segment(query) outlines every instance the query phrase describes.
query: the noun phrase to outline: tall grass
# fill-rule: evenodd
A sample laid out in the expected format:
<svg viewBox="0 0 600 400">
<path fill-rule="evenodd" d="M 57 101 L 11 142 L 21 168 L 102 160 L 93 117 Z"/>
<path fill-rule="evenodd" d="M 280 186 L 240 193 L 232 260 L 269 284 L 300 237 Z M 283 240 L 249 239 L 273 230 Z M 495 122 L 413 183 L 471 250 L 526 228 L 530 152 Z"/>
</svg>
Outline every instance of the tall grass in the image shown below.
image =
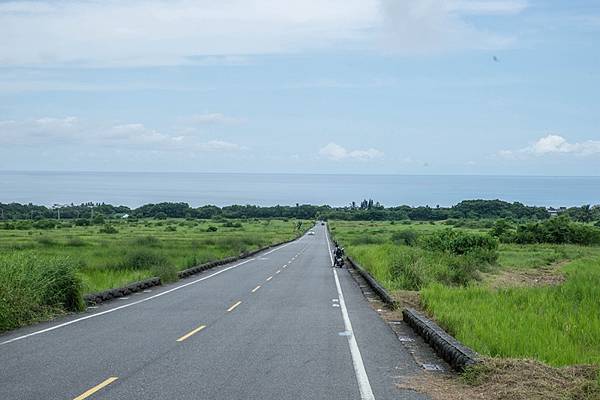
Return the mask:
<svg viewBox="0 0 600 400">
<path fill-rule="evenodd" d="M 459 256 L 439 251 L 431 251 L 417 247 L 388 244 L 381 245 L 361 245 L 348 247 L 348 254 L 363 266 L 381 283 L 390 290 L 418 290 L 436 282 L 451 285 L 463 285 L 478 278 L 478 270 L 488 270 L 488 264 L 468 255 Z"/>
<path fill-rule="evenodd" d="M 560 286 L 495 290 L 479 286 L 463 288 L 453 288 L 435 284 L 423 290 L 421 298 L 425 307 L 440 323 L 460 340 L 481 353 L 492 356 L 535 358 L 556 366 L 584 363 L 600 364 L 600 258 L 585 258 L 573 262 L 567 268 L 567 281 Z"/>
<path fill-rule="evenodd" d="M 46 258 L 37 256 L 31 253 L 0 255 L 0 331 L 12 329 L 36 321 L 45 319 L 57 313 L 82 310 L 84 306 L 82 298 L 82 285 L 77 273 L 77 265 L 71 259 L 62 257 L 54 257 Z"/>
</svg>

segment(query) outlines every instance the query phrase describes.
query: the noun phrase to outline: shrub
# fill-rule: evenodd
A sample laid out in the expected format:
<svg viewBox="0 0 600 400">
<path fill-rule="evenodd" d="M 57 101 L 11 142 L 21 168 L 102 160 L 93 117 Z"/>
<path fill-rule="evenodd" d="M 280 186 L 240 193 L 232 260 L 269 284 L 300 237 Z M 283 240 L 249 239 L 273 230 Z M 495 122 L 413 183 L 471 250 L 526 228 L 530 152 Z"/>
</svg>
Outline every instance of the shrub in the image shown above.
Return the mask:
<svg viewBox="0 0 600 400">
<path fill-rule="evenodd" d="M 41 220 L 34 222 L 32 226 L 37 229 L 54 229 L 56 225 L 56 221 L 52 220 Z"/>
<path fill-rule="evenodd" d="M 82 297 L 82 286 L 77 274 L 77 266 L 68 258 L 42 258 L 32 254 L 18 253 L 19 254 L 0 255 L 0 294 L 0 331 L 12 329 L 37 321 L 49 318 L 54 314 L 69 311 L 79 311 L 84 309 L 84 303 Z"/>
<path fill-rule="evenodd" d="M 104 226 L 100 228 L 99 233 L 111 234 L 115 234 L 119 232 L 116 228 L 111 225 L 107 224 L 104 225 Z"/>
<path fill-rule="evenodd" d="M 442 251 L 457 255 L 463 255 L 476 250 L 481 250 L 496 251 L 498 247 L 498 241 L 494 238 L 488 235 L 484 235 L 469 233 L 451 229 L 446 229 L 442 231 L 435 232 L 424 239 L 423 246 L 427 249 L 435 251 Z"/>
<path fill-rule="evenodd" d="M 79 219 L 76 219 L 74 223 L 75 223 L 76 226 L 87 226 L 91 225 L 91 223 L 89 219 L 77 218 Z"/>
<path fill-rule="evenodd" d="M 11 223 L 7 222 L 6 222 L 2 225 L 2 229 L 7 230 L 15 230 L 15 225 Z"/>
<path fill-rule="evenodd" d="M 155 218 L 160 220 L 164 220 L 167 219 L 167 214 L 163 212 L 159 212 L 155 214 Z"/>
<path fill-rule="evenodd" d="M 525 244 L 543 243 L 566 244 L 578 244 L 585 245 L 600 244 L 600 229 L 595 227 L 579 223 L 572 222 L 567 216 L 562 216 L 550 219 L 540 223 L 531 223 L 519 225 L 513 238 L 514 243 Z"/>
<path fill-rule="evenodd" d="M 217 227 L 213 226 L 209 226 L 207 230 L 207 232 L 215 232 L 219 229 Z"/>
<path fill-rule="evenodd" d="M 391 236 L 392 241 L 398 244 L 403 244 L 411 246 L 415 245 L 417 241 L 418 237 L 418 233 L 413 230 L 403 230 L 401 231 L 393 232 Z"/>
<path fill-rule="evenodd" d="M 32 228 L 32 223 L 29 221 L 19 221 L 15 223 L 15 229 L 20 230 L 28 230 Z"/>
<path fill-rule="evenodd" d="M 170 225 L 165 228 L 165 231 L 169 232 L 173 232 L 177 231 L 177 228 L 174 226 Z"/>
<path fill-rule="evenodd" d="M 233 222 L 234 221 L 227 221 L 222 225 L 223 227 L 232 228 L 242 228 L 243 226 L 241 222 L 237 221 Z M 269 221 L 268 221 L 269 223 L 271 222 Z"/>
<path fill-rule="evenodd" d="M 92 220 L 93 224 L 98 225 L 104 224 L 105 222 L 105 217 L 101 214 L 96 214 Z"/>
<path fill-rule="evenodd" d="M 165 264 L 169 264 L 169 261 L 165 255 L 155 250 L 143 249 L 136 249 L 126 253 L 120 263 L 116 264 L 113 268 L 122 269 L 143 270 L 147 270 Z"/>
</svg>

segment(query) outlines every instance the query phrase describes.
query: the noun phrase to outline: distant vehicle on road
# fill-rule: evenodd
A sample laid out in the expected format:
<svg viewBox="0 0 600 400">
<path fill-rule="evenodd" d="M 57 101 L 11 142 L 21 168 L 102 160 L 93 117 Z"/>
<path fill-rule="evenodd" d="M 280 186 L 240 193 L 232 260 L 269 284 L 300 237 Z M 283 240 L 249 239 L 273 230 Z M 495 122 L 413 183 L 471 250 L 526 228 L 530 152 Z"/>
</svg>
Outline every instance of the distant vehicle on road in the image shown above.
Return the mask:
<svg viewBox="0 0 600 400">
<path fill-rule="evenodd" d="M 323 222 L 321 222 L 321 225 L 324 226 L 326 224 Z"/>
<path fill-rule="evenodd" d="M 315 232 L 314 231 L 310 231 L 309 230 L 308 235 L 315 235 Z"/>
</svg>

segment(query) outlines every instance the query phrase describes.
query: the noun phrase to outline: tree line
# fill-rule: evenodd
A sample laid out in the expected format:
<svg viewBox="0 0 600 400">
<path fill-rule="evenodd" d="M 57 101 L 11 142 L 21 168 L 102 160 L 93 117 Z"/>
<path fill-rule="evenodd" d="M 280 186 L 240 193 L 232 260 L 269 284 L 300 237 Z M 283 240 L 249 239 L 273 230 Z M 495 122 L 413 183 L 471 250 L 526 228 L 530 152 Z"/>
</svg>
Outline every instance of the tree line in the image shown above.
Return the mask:
<svg viewBox="0 0 600 400">
<path fill-rule="evenodd" d="M 353 202 L 345 207 L 333 207 L 326 205 L 297 204 L 293 206 L 277 206 L 233 205 L 221 207 L 210 205 L 192 207 L 187 203 L 166 202 L 154 204 L 148 204 L 135 208 L 99 203 L 74 204 L 49 207 L 40 205 L 12 203 L 8 204 L 0 203 L 0 220 L 19 220 L 28 219 L 32 220 L 53 219 L 93 219 L 100 216 L 106 218 L 118 218 L 127 215 L 134 218 L 192 218 L 196 219 L 225 218 L 280 218 L 358 220 L 400 220 L 433 221 L 452 219 L 491 219 L 504 218 L 514 220 L 544 220 L 551 216 L 545 207 L 528 206 L 518 202 L 511 203 L 499 200 L 467 200 L 450 207 L 408 206 L 385 207 L 371 199 L 366 199 L 358 203 Z M 585 222 L 600 221 L 600 206 L 584 206 L 564 209 L 560 211 L 575 221 Z"/>
</svg>

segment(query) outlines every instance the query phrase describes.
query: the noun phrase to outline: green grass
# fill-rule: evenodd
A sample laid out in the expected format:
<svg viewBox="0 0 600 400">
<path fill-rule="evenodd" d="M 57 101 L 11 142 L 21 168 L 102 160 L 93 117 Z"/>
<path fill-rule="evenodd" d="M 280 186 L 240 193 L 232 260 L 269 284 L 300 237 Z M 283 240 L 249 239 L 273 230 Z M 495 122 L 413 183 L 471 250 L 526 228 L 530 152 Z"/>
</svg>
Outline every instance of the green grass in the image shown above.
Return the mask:
<svg viewBox="0 0 600 400">
<path fill-rule="evenodd" d="M 178 271 L 203 263 L 229 257 L 294 238 L 298 235 L 297 220 L 266 220 L 214 221 L 162 220 L 118 221 L 106 225 L 78 227 L 65 223 L 56 229 L 0 230 L 0 332 L 82 307 L 82 293 L 96 292 L 127 285 L 132 282 L 158 275 L 164 283 L 176 280 Z M 312 223 L 304 222 L 302 226 L 307 228 Z"/>
<path fill-rule="evenodd" d="M 49 257 L 41 258 L 30 252 L 24 252 L 17 254 L 0 254 L 0 332 L 40 320 L 45 319 L 60 312 L 81 310 L 84 306 L 81 294 L 82 288 L 77 275 L 77 266 L 71 259 L 64 257 Z"/>
<path fill-rule="evenodd" d="M 164 264 L 173 266 L 175 271 L 203 263 L 232 256 L 295 237 L 296 233 L 295 227 L 296 221 L 268 220 L 248 220 L 231 222 L 171 220 L 141 220 L 133 223 L 121 221 L 111 222 L 117 233 L 102 233 L 104 226 L 74 227 L 46 230 L 33 229 L 25 231 L 13 230 L 0 230 L 0 254 L 13 254 L 32 250 L 39 258 L 62 256 L 68 256 L 79 266 L 78 271 L 83 280 L 85 292 L 94 292 L 125 285 L 130 282 L 152 276 L 158 267 L 171 276 L 173 271 L 164 271 Z M 216 226 L 217 232 L 207 232 L 209 226 Z"/>
<path fill-rule="evenodd" d="M 483 354 L 493 356 L 535 358 L 555 366 L 586 363 L 600 364 L 600 257 L 579 259 L 566 267 L 567 281 L 559 286 L 524 288 L 511 288 L 494 291 L 482 286 L 462 288 L 452 288 L 437 284 L 422 290 L 421 297 L 424 305 L 437 321 L 463 342 Z"/>
<path fill-rule="evenodd" d="M 394 232 L 411 229 L 423 236 L 444 228 L 445 224 L 404 224 L 385 222 L 345 222 L 333 221 L 333 235 L 345 246 L 348 253 L 372 273 L 374 277 L 391 291 L 406 289 L 421 290 L 421 301 L 428 313 L 457 338 L 480 353 L 492 356 L 534 358 L 555 366 L 588 363 L 600 365 L 600 247 L 569 245 L 536 244 L 532 245 L 501 244 L 498 250 L 499 258 L 491 272 L 498 273 L 515 270 L 532 273 L 537 269 L 554 264 L 563 265 L 558 273 L 565 273 L 566 281 L 559 286 L 519 287 L 496 289 L 487 286 L 488 281 L 473 279 L 462 285 L 451 279 L 448 256 L 421 248 L 394 243 Z M 481 233 L 486 231 L 478 228 L 470 231 Z"/>
</svg>

